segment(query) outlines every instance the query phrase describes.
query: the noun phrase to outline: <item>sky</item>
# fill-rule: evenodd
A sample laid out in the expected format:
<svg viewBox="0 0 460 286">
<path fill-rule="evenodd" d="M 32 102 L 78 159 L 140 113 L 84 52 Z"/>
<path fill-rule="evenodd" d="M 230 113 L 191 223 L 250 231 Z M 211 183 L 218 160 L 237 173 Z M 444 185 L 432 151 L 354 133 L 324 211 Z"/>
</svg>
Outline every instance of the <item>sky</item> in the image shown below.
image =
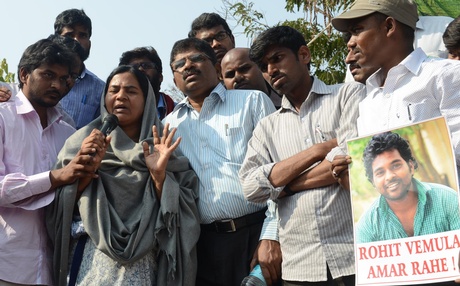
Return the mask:
<svg viewBox="0 0 460 286">
<path fill-rule="evenodd" d="M 24 50 L 33 43 L 54 33 L 54 22 L 57 15 L 63 11 L 71 8 L 84 9 L 86 13 L 92 20 L 93 31 L 91 39 L 92 44 L 90 56 L 85 62 L 87 68 L 105 81 L 110 72 L 118 65 L 119 58 L 124 51 L 143 46 L 153 46 L 157 51 L 162 59 L 164 80 L 160 89 L 165 90 L 173 86 L 172 73 L 169 67 L 169 57 L 172 46 L 176 41 L 187 37 L 192 21 L 203 12 L 216 12 L 225 18 L 225 6 L 221 0 L 114 0 L 110 1 L 98 0 L 25 0 L 21 1 L 8 1 L 2 5 L 2 34 L 0 42 L 0 60 L 5 58 L 9 66 L 9 71 L 16 74 L 17 81 L 17 65 Z M 265 15 L 265 24 L 272 26 L 281 21 L 297 19 L 304 16 L 302 12 L 288 13 L 285 9 L 285 0 L 251 0 L 254 4 L 253 8 Z M 238 26 L 234 20 L 228 17 L 228 23 L 234 34 L 237 47 L 248 47 L 250 42 L 243 33 L 244 27 Z M 238 2 L 231 0 L 232 3 Z"/>
</svg>

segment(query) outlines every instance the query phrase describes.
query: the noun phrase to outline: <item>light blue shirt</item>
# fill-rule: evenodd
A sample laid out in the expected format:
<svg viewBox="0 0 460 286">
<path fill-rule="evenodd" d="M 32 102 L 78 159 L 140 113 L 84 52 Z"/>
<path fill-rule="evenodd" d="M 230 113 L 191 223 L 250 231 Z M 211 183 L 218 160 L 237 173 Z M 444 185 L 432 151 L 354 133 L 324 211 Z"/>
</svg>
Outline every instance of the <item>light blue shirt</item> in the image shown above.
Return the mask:
<svg viewBox="0 0 460 286">
<path fill-rule="evenodd" d="M 219 83 L 204 101 L 200 112 L 194 109 L 186 98 L 176 105 L 175 110 L 162 121 L 170 124 L 170 128 L 177 128 L 175 139 L 180 136 L 182 140 L 178 148 L 189 160 L 200 181 L 198 206 L 201 218 L 201 223 L 207 224 L 217 220 L 236 218 L 262 210 L 268 204 L 264 203 L 251 203 L 245 199 L 239 179 L 238 173 L 246 153 L 248 142 L 257 123 L 265 116 L 275 111 L 273 104 L 263 92 L 252 90 L 226 90 L 223 85 Z M 271 239 L 278 240 L 277 233 L 277 225 L 278 221 L 274 204 L 270 200 L 267 215 L 261 235 L 261 239 Z"/>
<path fill-rule="evenodd" d="M 85 69 L 80 76 L 80 79 L 77 79 L 75 84 L 70 91 L 60 102 L 63 109 L 65 111 L 72 117 L 78 129 L 84 126 L 96 118 L 100 115 L 100 105 L 101 97 L 105 87 L 105 83 L 90 71 Z"/>
</svg>

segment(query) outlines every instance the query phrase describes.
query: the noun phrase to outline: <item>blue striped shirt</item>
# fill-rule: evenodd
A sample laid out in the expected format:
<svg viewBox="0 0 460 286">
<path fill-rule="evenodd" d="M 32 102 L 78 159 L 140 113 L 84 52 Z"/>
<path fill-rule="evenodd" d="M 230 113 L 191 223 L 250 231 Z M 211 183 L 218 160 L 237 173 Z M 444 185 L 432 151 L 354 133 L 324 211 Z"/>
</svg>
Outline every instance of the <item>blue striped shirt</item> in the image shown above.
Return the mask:
<svg viewBox="0 0 460 286">
<path fill-rule="evenodd" d="M 170 128 L 177 127 L 176 138 L 180 136 L 182 140 L 178 148 L 189 160 L 200 181 L 200 185 L 198 206 L 201 218 L 201 223 L 207 224 L 217 220 L 240 217 L 263 209 L 267 203 L 250 203 L 244 197 L 238 174 L 240 168 L 247 150 L 247 144 L 257 123 L 265 116 L 275 111 L 273 104 L 265 94 L 259 91 L 251 90 L 226 90 L 223 85 L 219 83 L 204 101 L 200 113 L 193 108 L 186 98 L 176 105 L 175 110 L 162 121 L 170 124 Z M 270 206 L 262 233 L 260 238 L 277 240 L 277 218 L 275 209 Z"/>
<path fill-rule="evenodd" d="M 100 103 L 102 94 L 105 87 L 105 83 L 90 71 L 85 69 L 70 91 L 60 102 L 63 109 L 65 111 L 72 117 L 78 129 L 84 126 L 96 118 L 100 115 Z"/>
</svg>

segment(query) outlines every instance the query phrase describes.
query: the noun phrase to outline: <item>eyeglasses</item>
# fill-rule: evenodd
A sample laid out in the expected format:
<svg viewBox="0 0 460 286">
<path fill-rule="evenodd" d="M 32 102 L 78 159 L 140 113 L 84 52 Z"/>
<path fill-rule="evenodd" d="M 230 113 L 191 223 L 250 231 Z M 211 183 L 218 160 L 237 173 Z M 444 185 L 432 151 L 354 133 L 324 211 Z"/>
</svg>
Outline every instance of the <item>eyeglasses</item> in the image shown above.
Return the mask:
<svg viewBox="0 0 460 286">
<path fill-rule="evenodd" d="M 154 63 L 148 62 L 143 62 L 139 63 L 133 64 L 130 65 L 136 69 L 143 68 L 141 69 L 147 70 L 152 69 L 156 69 L 156 65 Z"/>
<path fill-rule="evenodd" d="M 197 53 L 173 62 L 172 61 L 171 66 L 174 72 L 177 72 L 185 66 L 186 62 L 186 60 L 188 60 L 192 63 L 198 63 L 203 62 L 207 59 L 211 60 L 210 57 L 204 54 L 200 53 Z"/>
<path fill-rule="evenodd" d="M 212 37 L 204 38 L 200 39 L 203 40 L 207 42 L 208 44 L 212 45 L 213 41 L 215 40 L 219 42 L 220 42 L 226 39 L 229 35 L 226 31 L 221 31 Z"/>
</svg>

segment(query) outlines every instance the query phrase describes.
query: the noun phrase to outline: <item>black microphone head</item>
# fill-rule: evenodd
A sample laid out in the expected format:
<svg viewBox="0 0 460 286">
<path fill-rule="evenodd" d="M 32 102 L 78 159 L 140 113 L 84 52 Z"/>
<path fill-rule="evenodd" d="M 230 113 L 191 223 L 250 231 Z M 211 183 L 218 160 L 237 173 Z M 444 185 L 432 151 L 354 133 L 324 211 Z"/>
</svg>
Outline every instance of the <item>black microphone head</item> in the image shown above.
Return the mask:
<svg viewBox="0 0 460 286">
<path fill-rule="evenodd" d="M 119 122 L 117 116 L 113 114 L 109 114 L 104 118 L 103 123 L 101 128 L 101 132 L 106 136 L 109 135 L 111 131 L 117 127 Z"/>
<path fill-rule="evenodd" d="M 111 122 L 111 124 L 113 124 L 117 126 L 118 126 L 119 120 L 118 122 L 118 117 L 116 115 L 112 114 L 108 114 L 108 116 L 107 114 L 103 121 L 105 122 L 108 121 L 106 122 Z"/>
</svg>

